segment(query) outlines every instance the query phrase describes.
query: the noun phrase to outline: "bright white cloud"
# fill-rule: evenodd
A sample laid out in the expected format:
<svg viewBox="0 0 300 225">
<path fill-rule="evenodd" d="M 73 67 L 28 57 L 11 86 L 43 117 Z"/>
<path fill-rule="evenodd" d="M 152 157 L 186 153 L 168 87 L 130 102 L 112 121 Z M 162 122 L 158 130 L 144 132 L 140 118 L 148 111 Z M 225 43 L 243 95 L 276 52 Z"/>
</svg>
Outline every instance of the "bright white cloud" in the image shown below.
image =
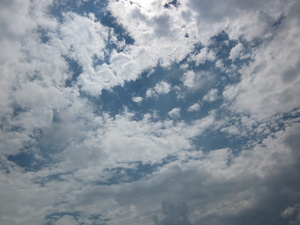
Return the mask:
<svg viewBox="0 0 300 225">
<path fill-rule="evenodd" d="M 157 97 L 159 95 L 163 95 L 168 94 L 171 90 L 171 85 L 168 83 L 164 81 L 162 81 L 158 83 L 153 87 L 155 88 L 148 89 L 146 92 L 146 97 Z"/>
<path fill-rule="evenodd" d="M 166 83 L 168 82 L 162 81 L 161 82 L 155 85 L 154 90 L 159 94 L 166 94 L 170 92 L 171 88 L 170 84 Z"/>
</svg>

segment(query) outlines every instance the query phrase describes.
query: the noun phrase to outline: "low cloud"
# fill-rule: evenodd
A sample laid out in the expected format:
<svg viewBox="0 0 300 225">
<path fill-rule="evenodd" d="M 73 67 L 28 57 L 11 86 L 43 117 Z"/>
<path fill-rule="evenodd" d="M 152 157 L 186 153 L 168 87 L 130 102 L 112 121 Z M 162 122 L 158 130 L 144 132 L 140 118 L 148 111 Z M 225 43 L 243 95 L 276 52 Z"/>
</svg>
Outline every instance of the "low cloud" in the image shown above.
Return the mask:
<svg viewBox="0 0 300 225">
<path fill-rule="evenodd" d="M 148 89 L 146 93 L 146 96 L 147 98 L 152 97 L 158 97 L 159 95 L 163 95 L 167 94 L 171 91 L 171 87 L 170 84 L 164 81 L 162 81 L 158 83 L 153 87 L 155 88 Z"/>
</svg>

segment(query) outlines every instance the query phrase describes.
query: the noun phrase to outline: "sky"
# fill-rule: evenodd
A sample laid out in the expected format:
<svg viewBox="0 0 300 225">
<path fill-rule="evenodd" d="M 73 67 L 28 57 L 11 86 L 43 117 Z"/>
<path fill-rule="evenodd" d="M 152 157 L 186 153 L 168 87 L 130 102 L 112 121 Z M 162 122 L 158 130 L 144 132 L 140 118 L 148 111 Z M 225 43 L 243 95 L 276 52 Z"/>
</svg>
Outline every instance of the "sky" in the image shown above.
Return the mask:
<svg viewBox="0 0 300 225">
<path fill-rule="evenodd" d="M 0 0 L 0 224 L 11 225 L 222 225 L 300 225 L 300 34 L 300 0 L 290 0 L 118 0 Z"/>
</svg>

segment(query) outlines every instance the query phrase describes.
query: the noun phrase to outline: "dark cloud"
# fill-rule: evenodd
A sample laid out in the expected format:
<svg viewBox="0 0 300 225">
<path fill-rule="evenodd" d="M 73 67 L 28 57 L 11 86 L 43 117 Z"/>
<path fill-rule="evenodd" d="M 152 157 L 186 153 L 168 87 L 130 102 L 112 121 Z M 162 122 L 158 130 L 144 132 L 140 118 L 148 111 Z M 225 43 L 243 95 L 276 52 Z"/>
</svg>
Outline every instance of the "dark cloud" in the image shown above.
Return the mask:
<svg viewBox="0 0 300 225">
<path fill-rule="evenodd" d="M 155 18 L 154 18 L 155 32 L 158 37 L 165 37 L 169 35 L 170 33 L 170 16 L 166 14 L 165 15 L 161 15 Z"/>
<path fill-rule="evenodd" d="M 159 220 L 157 216 L 154 216 L 154 224 L 157 225 L 192 225 L 189 219 L 188 218 L 189 210 L 188 206 L 186 202 L 176 203 L 174 203 L 169 201 L 165 201 L 161 203 L 161 207 L 162 213 L 164 217 L 163 219 Z"/>
</svg>

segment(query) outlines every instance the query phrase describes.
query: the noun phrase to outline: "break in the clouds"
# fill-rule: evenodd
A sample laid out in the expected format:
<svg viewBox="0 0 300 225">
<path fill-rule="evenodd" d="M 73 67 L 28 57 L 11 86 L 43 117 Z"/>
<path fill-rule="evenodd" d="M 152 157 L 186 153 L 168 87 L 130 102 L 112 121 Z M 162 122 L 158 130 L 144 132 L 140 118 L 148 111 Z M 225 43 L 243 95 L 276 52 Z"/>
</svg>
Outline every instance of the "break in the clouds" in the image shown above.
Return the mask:
<svg viewBox="0 0 300 225">
<path fill-rule="evenodd" d="M 116 224 L 143 224 L 156 225 L 179 224 L 192 225 L 205 224 L 294 225 L 300 222 L 299 168 L 300 94 L 300 28 L 300 3 L 296 0 L 237 1 L 177 0 L 170 1 L 114 0 L 63 0 L 5 0 L 0 2 L 0 142 L 0 223 L 9 225 Z"/>
</svg>

